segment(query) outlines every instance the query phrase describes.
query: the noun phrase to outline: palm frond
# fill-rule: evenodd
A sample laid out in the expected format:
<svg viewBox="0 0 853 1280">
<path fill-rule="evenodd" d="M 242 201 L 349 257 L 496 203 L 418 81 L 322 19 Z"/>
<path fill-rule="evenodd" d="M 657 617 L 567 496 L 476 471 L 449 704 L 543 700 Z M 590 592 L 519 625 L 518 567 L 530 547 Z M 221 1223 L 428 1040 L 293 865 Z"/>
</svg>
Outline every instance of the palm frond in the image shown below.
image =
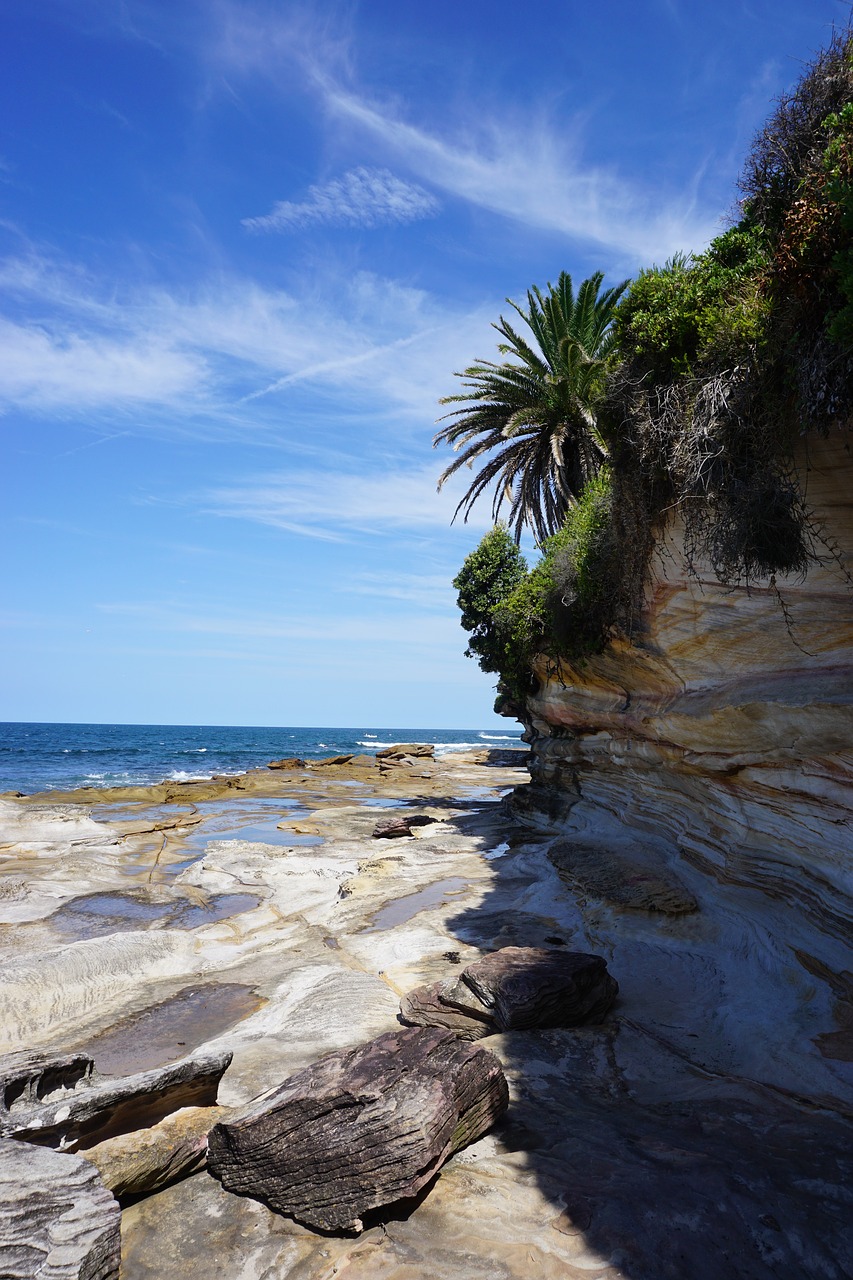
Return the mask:
<svg viewBox="0 0 853 1280">
<path fill-rule="evenodd" d="M 475 502 L 493 485 L 492 514 L 496 520 L 506 504 L 509 509 L 508 524 L 518 541 L 525 526 L 541 542 L 560 527 L 569 508 L 608 457 L 607 441 L 595 414 L 613 345 L 612 317 L 628 281 L 601 292 L 603 272 L 594 273 L 575 291 L 570 274 L 562 271 L 555 286 L 549 283 L 546 292 L 535 286 L 527 292 L 527 308 L 506 299 L 532 335 L 527 339 L 503 316 L 492 326 L 500 336 L 499 354 L 510 358 L 499 363 L 480 359 L 455 376 L 461 379 L 463 391 L 442 398 L 440 404 L 456 406 L 439 421 L 446 423 L 434 436 L 434 445 L 449 444 L 457 454 L 438 479 L 440 489 L 460 468 L 484 460 L 453 514 L 467 519 Z"/>
</svg>

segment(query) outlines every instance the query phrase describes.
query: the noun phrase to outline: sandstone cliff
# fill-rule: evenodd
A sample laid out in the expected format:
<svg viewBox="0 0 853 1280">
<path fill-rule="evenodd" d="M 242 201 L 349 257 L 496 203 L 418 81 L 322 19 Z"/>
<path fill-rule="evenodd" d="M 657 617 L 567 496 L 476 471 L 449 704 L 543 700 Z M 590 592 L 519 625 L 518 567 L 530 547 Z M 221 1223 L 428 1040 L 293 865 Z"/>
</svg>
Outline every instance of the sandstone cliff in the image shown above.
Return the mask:
<svg viewBox="0 0 853 1280">
<path fill-rule="evenodd" d="M 799 1090 L 838 1095 L 825 1070 L 836 1078 L 853 1055 L 853 978 L 849 947 L 853 921 L 853 587 L 850 576 L 853 527 L 851 433 L 839 432 L 828 439 L 809 439 L 798 460 L 807 495 L 828 547 L 838 548 L 802 580 L 782 579 L 728 591 L 708 572 L 692 577 L 685 572 L 680 530 L 672 522 L 658 537 L 639 639 L 614 639 L 600 655 L 546 677 L 525 708 L 533 785 L 518 802 L 534 821 L 553 827 L 588 861 L 595 851 L 622 862 L 621 880 L 673 872 L 692 892 L 719 935 L 713 950 L 723 986 L 749 983 L 759 1006 L 765 998 L 769 1025 L 754 1029 L 762 1048 L 753 1063 L 744 1043 L 735 1055 L 739 1068 Z M 816 1069 L 814 1047 L 823 1061 Z"/>
</svg>

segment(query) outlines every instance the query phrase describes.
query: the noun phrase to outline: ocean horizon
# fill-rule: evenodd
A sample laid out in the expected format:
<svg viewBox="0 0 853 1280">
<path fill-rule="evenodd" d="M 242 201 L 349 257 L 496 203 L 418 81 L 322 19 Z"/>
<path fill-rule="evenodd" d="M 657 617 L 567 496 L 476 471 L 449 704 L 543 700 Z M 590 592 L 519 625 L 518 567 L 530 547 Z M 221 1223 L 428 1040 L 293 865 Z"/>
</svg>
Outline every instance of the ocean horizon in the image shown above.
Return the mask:
<svg viewBox="0 0 853 1280">
<path fill-rule="evenodd" d="M 17 791 L 27 794 L 53 790 L 70 790 L 88 786 L 97 787 L 148 785 L 163 781 L 207 780 L 214 775 L 234 775 L 266 766 L 271 760 L 289 756 L 314 759 L 343 754 L 371 754 L 396 742 L 431 743 L 437 756 L 468 749 L 521 746 L 521 729 L 448 729 L 376 726 L 343 727 L 98 724 L 34 722 L 0 722 L 0 792 Z"/>
</svg>

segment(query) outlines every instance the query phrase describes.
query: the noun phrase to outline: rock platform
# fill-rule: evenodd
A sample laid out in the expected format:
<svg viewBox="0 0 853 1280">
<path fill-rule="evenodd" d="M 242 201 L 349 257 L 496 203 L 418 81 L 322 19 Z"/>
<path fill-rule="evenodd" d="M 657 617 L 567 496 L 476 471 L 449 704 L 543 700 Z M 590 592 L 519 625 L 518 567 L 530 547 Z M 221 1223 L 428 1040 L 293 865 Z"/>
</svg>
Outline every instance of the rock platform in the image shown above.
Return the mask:
<svg viewBox="0 0 853 1280">
<path fill-rule="evenodd" d="M 437 1179 L 354 1238 L 322 1234 L 224 1187 L 202 1169 L 123 1208 L 122 1280 L 162 1280 L 164 1257 L 181 1280 L 209 1280 L 212 1257 L 221 1276 L 286 1280 L 517 1280 L 772 1280 L 843 1280 L 853 1269 L 849 1184 L 853 1084 L 837 1043 L 835 1009 L 850 997 L 840 968 L 827 970 L 805 932 L 754 886 L 724 885 L 691 865 L 678 868 L 678 889 L 689 911 L 643 910 L 641 897 L 671 884 L 666 867 L 644 862 L 637 895 L 628 902 L 585 861 L 560 851 L 563 879 L 549 855 L 556 836 L 513 815 L 504 794 L 517 785 L 522 815 L 527 773 L 483 755 L 434 760 L 411 756 L 385 769 L 357 757 L 345 763 L 257 771 L 242 778 L 120 792 L 0 800 L 0 1053 L 90 1054 L 103 1077 L 167 1067 L 191 1055 L 234 1054 L 217 1093 L 221 1108 L 241 1108 L 324 1057 L 399 1031 L 399 1002 L 416 988 L 458 981 L 462 971 L 505 947 L 602 955 L 621 989 L 617 1002 L 596 1025 L 500 1030 L 483 1043 L 501 1064 L 509 1086 L 509 1111 L 494 1129 L 448 1159 Z M 374 839 L 376 826 L 393 816 L 417 818 L 405 839 Z M 773 923 L 777 966 L 754 948 L 756 920 Z M 815 959 L 810 968 L 783 963 L 791 944 Z M 112 1138 L 91 1149 L 107 1170 Z M 52 1160 L 81 1161 L 82 1157 L 32 1147 Z M 189 1120 L 188 1151 L 197 1160 L 196 1132 Z"/>
</svg>

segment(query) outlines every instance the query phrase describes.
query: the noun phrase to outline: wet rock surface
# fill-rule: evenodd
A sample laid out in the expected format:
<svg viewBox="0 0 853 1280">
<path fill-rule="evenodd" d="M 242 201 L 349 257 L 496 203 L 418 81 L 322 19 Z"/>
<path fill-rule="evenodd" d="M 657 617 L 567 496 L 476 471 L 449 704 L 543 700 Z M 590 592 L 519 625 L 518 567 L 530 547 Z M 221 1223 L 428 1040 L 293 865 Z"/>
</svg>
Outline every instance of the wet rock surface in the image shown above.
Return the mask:
<svg viewBox="0 0 853 1280">
<path fill-rule="evenodd" d="M 208 1169 L 227 1189 L 252 1196 L 306 1224 L 328 1231 L 362 1231 L 364 1214 L 418 1194 L 453 1153 L 484 1135 L 507 1107 L 507 1086 L 499 1061 L 480 1047 L 462 1044 L 449 1033 L 433 1029 L 409 1028 L 387 1034 L 349 1052 L 329 1055 L 212 1129 L 208 1143 Z"/>
</svg>

